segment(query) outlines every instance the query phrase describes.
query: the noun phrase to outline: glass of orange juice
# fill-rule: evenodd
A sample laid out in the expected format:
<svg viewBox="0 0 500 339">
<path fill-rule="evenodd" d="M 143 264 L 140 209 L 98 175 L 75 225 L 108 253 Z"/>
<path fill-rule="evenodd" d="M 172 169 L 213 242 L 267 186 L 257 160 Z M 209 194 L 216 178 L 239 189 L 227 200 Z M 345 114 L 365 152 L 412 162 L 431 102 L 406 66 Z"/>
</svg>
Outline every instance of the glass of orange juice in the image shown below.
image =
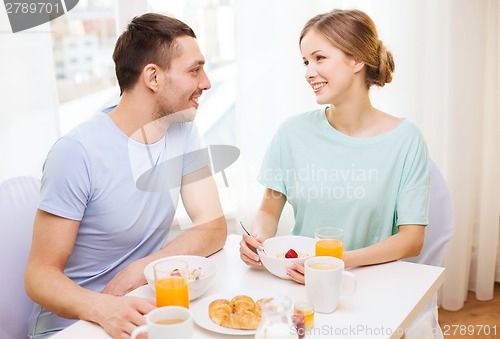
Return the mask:
<svg viewBox="0 0 500 339">
<path fill-rule="evenodd" d="M 343 254 L 343 241 L 344 233 L 342 229 L 333 227 L 324 227 L 316 229 L 315 234 L 316 243 L 315 250 L 315 256 L 329 256 L 336 257 L 342 260 Z"/>
<path fill-rule="evenodd" d="M 167 259 L 158 263 L 154 267 L 156 302 L 156 307 L 169 306 L 181 306 L 189 309 L 188 283 L 187 281 L 188 273 L 188 265 L 185 261 L 174 259 Z"/>
</svg>

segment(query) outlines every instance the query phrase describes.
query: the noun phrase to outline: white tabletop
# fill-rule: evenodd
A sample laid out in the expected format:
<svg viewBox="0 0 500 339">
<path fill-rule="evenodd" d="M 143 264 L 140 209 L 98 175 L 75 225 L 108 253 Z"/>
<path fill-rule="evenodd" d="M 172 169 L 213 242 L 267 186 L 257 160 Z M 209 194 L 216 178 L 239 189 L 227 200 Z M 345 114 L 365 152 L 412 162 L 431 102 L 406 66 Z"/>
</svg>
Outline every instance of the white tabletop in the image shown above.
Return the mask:
<svg viewBox="0 0 500 339">
<path fill-rule="evenodd" d="M 444 268 L 399 261 L 385 264 L 356 268 L 350 270 L 357 277 L 357 289 L 354 296 L 342 300 L 334 314 L 315 314 L 314 329 L 306 333 L 306 338 L 316 337 L 327 338 L 399 338 L 418 314 L 421 309 L 444 282 Z M 263 270 L 248 268 L 239 257 L 239 246 L 240 236 L 230 235 L 223 250 L 210 257 L 217 263 L 217 275 L 211 289 L 197 300 L 191 302 L 190 309 L 194 308 L 198 302 L 209 295 L 223 292 L 238 291 L 250 295 L 257 293 L 262 296 L 286 295 L 294 301 L 307 300 L 305 286 L 286 280 L 280 279 Z M 79 321 L 52 337 L 56 339 L 91 339 L 110 338 L 100 326 L 84 321 Z M 230 336 L 209 331 L 195 324 L 194 339 L 227 338 Z M 129 294 L 154 299 L 154 293 L 148 285 L 135 290 Z M 240 336 L 240 338 L 253 338 L 253 336 Z"/>
</svg>

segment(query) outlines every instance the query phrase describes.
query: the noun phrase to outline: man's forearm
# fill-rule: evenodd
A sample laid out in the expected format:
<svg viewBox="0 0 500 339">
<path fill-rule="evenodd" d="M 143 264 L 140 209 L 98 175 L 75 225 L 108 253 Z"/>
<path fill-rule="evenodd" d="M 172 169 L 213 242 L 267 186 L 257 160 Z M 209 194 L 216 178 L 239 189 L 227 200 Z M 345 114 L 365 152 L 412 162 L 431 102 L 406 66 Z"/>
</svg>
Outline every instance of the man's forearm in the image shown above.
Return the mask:
<svg viewBox="0 0 500 339">
<path fill-rule="evenodd" d="M 143 274 L 144 268 L 153 261 L 165 257 L 177 255 L 191 255 L 208 256 L 220 250 L 224 245 L 227 234 L 227 227 L 225 218 L 223 216 L 210 222 L 192 227 L 184 231 L 162 249 L 130 264 L 116 275 L 106 286 L 103 292 L 108 294 L 119 295 L 123 295 L 135 288 L 147 282 Z"/>
<path fill-rule="evenodd" d="M 37 265 L 34 263 L 27 268 L 27 272 L 25 276 L 25 288 L 30 298 L 34 301 L 60 317 L 71 319 L 83 319 L 93 321 L 92 316 L 92 306 L 96 304 L 96 298 L 99 298 L 99 294 L 79 286 L 62 273 L 57 267 L 45 266 L 32 267 Z"/>
<path fill-rule="evenodd" d="M 227 235 L 227 225 L 225 217 L 223 216 L 207 223 L 191 227 L 180 234 L 173 240 L 166 245 L 162 250 L 148 257 L 149 262 L 166 256 L 179 255 L 191 255 L 208 256 L 222 249 L 225 243 Z"/>
</svg>

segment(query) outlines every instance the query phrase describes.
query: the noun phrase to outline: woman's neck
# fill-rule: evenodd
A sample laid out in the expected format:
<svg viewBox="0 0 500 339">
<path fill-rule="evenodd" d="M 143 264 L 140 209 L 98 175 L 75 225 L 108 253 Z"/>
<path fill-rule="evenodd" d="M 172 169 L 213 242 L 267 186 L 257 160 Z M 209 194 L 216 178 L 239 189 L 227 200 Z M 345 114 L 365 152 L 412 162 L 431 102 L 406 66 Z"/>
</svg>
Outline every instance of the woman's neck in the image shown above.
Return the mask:
<svg viewBox="0 0 500 339">
<path fill-rule="evenodd" d="M 366 97 L 362 99 L 350 100 L 335 104 L 327 108 L 326 115 L 328 122 L 337 130 L 349 136 L 357 136 L 360 134 L 364 134 L 363 132 L 371 123 L 378 111 L 372 105 L 367 94 Z"/>
<path fill-rule="evenodd" d="M 368 96 L 367 95 L 366 99 L 354 100 L 328 107 L 326 111 L 326 116 L 329 123 L 333 128 L 346 135 L 354 137 L 365 138 L 373 137 L 387 132 L 396 127 L 402 120 L 385 113 L 372 106 Z"/>
</svg>

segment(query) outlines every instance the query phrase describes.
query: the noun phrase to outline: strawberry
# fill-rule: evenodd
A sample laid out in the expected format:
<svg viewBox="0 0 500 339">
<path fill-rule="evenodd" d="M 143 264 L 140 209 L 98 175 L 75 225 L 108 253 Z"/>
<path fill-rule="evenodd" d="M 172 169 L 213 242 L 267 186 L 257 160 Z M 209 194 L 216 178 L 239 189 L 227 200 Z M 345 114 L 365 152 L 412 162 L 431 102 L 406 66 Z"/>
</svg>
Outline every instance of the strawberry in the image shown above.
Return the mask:
<svg viewBox="0 0 500 339">
<path fill-rule="evenodd" d="M 181 276 L 181 271 L 179 269 L 175 269 L 171 271 L 170 276 L 177 276 L 181 277 L 182 275 Z"/>
<path fill-rule="evenodd" d="M 298 254 L 293 249 L 289 249 L 287 253 L 285 254 L 285 258 L 298 258 Z"/>
<path fill-rule="evenodd" d="M 300 311 L 298 312 L 296 312 L 292 317 L 292 321 L 296 329 L 297 334 L 299 339 L 303 339 L 305 336 L 305 326 L 304 313 Z"/>
</svg>

